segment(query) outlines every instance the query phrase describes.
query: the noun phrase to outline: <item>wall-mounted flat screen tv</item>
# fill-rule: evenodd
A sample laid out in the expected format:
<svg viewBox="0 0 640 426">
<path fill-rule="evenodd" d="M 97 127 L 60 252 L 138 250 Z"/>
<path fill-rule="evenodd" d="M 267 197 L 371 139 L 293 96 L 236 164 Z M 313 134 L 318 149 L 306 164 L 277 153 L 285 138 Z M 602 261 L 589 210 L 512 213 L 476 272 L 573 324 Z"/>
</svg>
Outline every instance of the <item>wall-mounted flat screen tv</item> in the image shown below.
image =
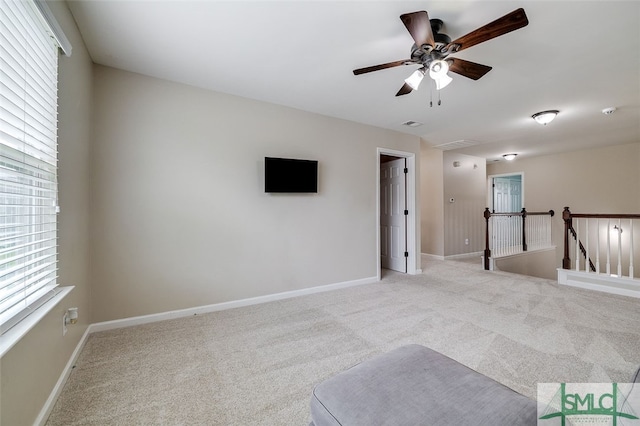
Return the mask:
<svg viewBox="0 0 640 426">
<path fill-rule="evenodd" d="M 270 193 L 317 193 L 318 171 L 318 161 L 282 158 L 265 157 L 265 192 Z"/>
</svg>

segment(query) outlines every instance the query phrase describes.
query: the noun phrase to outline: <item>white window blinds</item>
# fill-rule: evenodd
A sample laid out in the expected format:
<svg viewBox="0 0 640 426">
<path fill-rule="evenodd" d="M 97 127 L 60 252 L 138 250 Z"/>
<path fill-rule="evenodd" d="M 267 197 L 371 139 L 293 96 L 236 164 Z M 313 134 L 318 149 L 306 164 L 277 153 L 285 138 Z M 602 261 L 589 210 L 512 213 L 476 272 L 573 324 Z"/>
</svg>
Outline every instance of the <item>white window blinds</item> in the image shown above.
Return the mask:
<svg viewBox="0 0 640 426">
<path fill-rule="evenodd" d="M 58 47 L 48 31 L 33 1 L 1 0 L 0 52 L 0 289 L 0 332 L 4 332 L 50 297 L 57 284 L 57 73 Z"/>
</svg>

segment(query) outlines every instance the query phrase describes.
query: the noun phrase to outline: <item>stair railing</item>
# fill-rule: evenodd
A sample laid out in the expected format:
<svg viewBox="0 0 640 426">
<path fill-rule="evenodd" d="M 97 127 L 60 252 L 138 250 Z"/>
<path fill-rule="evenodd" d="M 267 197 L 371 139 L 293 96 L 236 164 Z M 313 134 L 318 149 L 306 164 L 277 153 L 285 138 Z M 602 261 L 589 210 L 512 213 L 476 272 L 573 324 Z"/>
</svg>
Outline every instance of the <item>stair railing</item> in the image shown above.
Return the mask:
<svg viewBox="0 0 640 426">
<path fill-rule="evenodd" d="M 489 208 L 485 208 L 484 215 L 486 225 L 485 232 L 484 270 L 490 270 L 490 257 L 501 257 L 525 252 L 531 249 L 537 249 L 551 246 L 551 219 L 554 215 L 554 211 L 550 210 L 546 212 L 527 212 L 524 207 L 520 212 L 498 213 L 492 213 Z"/>
<path fill-rule="evenodd" d="M 562 216 L 564 223 L 564 253 L 562 263 L 562 268 L 593 273 L 603 273 L 619 277 L 625 276 L 625 271 L 629 272 L 627 277 L 634 278 L 634 264 L 638 262 L 638 251 L 635 247 L 634 228 L 640 229 L 640 214 L 582 214 L 572 213 L 569 207 L 565 207 Z M 601 257 L 605 258 L 603 271 Z M 611 264 L 615 263 L 615 273 Z M 573 252 L 574 258 L 573 263 L 571 256 Z M 580 264 L 583 259 L 584 265 Z"/>
</svg>

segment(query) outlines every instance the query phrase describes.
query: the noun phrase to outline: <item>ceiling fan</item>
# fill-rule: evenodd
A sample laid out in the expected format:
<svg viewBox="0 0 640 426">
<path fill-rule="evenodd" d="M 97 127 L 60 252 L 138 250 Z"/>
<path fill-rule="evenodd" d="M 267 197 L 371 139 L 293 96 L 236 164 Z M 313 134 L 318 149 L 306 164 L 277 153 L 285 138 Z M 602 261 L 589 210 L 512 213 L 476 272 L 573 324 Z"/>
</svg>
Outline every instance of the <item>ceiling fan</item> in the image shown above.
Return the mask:
<svg viewBox="0 0 640 426">
<path fill-rule="evenodd" d="M 353 70 L 354 75 L 362 74 L 403 65 L 422 65 L 405 82 L 395 96 L 401 96 L 418 89 L 419 84 L 427 73 L 435 82 L 437 91 L 442 89 L 453 80 L 446 73 L 450 71 L 472 79 L 477 80 L 490 71 L 492 67 L 456 58 L 449 57 L 449 55 L 521 28 L 528 24 L 528 20 L 524 10 L 520 8 L 453 41 L 446 34 L 440 33 L 443 23 L 441 19 L 430 19 L 426 11 L 419 11 L 401 15 L 400 18 L 415 42 L 411 50 L 411 58 Z"/>
</svg>

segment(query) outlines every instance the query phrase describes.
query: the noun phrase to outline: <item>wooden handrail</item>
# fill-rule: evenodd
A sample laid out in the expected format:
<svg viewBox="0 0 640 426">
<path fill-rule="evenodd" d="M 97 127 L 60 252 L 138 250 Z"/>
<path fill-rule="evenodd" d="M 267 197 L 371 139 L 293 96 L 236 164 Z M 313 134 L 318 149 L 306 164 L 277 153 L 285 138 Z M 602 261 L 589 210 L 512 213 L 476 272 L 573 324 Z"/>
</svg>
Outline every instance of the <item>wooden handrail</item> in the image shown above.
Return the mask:
<svg viewBox="0 0 640 426">
<path fill-rule="evenodd" d="M 577 214 L 569 212 L 571 218 L 588 218 L 609 219 L 640 219 L 640 214 Z M 570 208 L 565 207 L 565 212 Z"/>
<path fill-rule="evenodd" d="M 526 227 L 525 225 L 527 216 L 540 215 L 548 215 L 553 217 L 555 213 L 552 209 L 546 212 L 529 212 L 524 208 L 519 212 L 492 213 L 487 206 L 484 212 L 485 224 L 486 222 L 485 231 L 485 239 L 484 262 L 484 270 L 490 270 L 490 263 L 489 258 L 491 257 L 491 253 L 489 241 L 489 219 L 493 216 L 503 216 L 505 217 L 522 216 L 522 247 L 523 251 L 527 251 L 527 244 Z"/>
<path fill-rule="evenodd" d="M 485 213 L 488 212 L 490 217 L 491 216 L 519 216 L 542 215 L 549 215 L 553 217 L 555 213 L 553 210 L 551 210 L 544 212 L 530 212 L 526 211 L 523 207 L 523 211 L 517 212 L 495 213 L 489 212 L 489 208 L 485 208 Z"/>
</svg>

